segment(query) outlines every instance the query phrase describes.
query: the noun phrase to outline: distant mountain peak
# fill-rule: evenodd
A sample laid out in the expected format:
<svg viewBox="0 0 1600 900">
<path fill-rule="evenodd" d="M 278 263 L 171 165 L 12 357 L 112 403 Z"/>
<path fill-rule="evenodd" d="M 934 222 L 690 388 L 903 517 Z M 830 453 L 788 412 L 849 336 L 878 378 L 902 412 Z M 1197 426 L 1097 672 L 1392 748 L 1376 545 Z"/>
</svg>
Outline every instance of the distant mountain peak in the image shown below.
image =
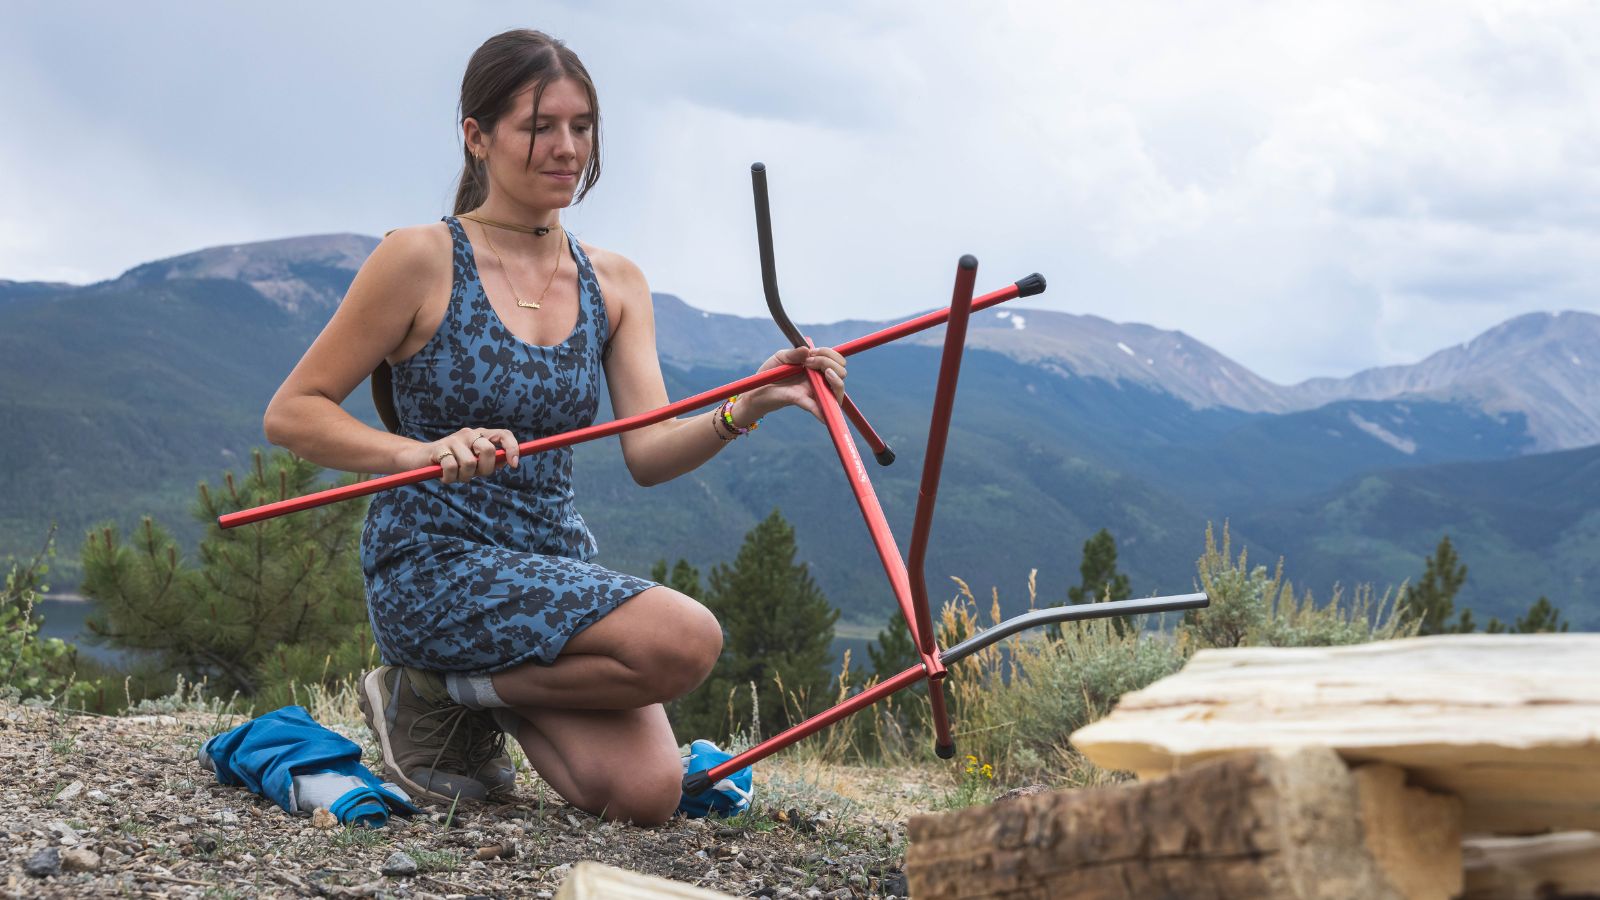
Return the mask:
<svg viewBox="0 0 1600 900">
<path fill-rule="evenodd" d="M 1418 363 L 1371 368 L 1342 379 L 1316 378 L 1283 390 L 1293 409 L 1306 409 L 1345 399 L 1383 400 L 1411 396 L 1470 401 L 1489 412 L 1525 412 L 1529 431 L 1535 442 L 1533 451 L 1564 449 L 1600 443 L 1600 351 L 1600 315 L 1576 310 L 1524 313 L 1490 328 L 1466 342 L 1436 352 Z"/>
<path fill-rule="evenodd" d="M 351 278 L 379 242 L 376 238 L 355 233 L 304 236 L 250 243 L 217 246 L 139 265 L 122 274 L 115 282 L 134 285 L 144 285 L 176 279 L 219 279 L 243 281 L 289 313 L 330 310 L 340 302 Z"/>
</svg>

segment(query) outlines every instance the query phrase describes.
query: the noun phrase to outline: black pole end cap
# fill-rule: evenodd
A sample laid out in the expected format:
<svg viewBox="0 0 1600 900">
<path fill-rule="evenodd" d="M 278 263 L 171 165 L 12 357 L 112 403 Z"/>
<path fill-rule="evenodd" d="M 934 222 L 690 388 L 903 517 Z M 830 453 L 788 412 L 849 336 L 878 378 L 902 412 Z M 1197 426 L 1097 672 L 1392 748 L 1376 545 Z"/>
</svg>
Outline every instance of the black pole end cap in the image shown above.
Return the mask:
<svg viewBox="0 0 1600 900">
<path fill-rule="evenodd" d="M 978 262 L 975 256 L 968 254 L 964 254 L 960 259 L 958 264 L 961 269 L 966 270 L 975 270 L 978 266 Z"/>
<path fill-rule="evenodd" d="M 751 166 L 751 172 L 764 172 L 766 167 L 765 167 L 764 163 L 758 161 L 753 163 Z"/>
<path fill-rule="evenodd" d="M 1018 297 L 1025 297 L 1042 293 L 1046 288 L 1045 277 L 1038 273 L 1033 273 L 1016 282 L 1019 292 Z"/>
<path fill-rule="evenodd" d="M 883 450 L 874 454 L 875 458 L 880 466 L 889 466 L 895 461 L 896 456 L 892 449 L 887 446 Z"/>
<path fill-rule="evenodd" d="M 696 796 L 706 791 L 710 787 L 709 770 L 704 770 L 684 775 L 682 792 L 689 796 Z"/>
<path fill-rule="evenodd" d="M 953 741 L 951 743 L 943 745 L 936 744 L 935 751 L 937 756 L 942 759 L 953 759 L 956 755 L 956 747 Z"/>
</svg>

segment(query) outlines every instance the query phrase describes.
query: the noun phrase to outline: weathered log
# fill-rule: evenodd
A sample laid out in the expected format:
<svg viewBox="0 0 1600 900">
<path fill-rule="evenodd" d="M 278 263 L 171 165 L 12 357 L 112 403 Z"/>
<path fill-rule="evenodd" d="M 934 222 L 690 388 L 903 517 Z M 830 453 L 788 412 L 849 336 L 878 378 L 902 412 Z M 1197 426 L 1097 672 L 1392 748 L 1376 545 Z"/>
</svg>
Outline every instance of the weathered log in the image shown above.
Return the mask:
<svg viewBox="0 0 1600 900">
<path fill-rule="evenodd" d="M 1331 749 L 1308 749 L 1287 753 L 1254 753 L 1213 760 L 1153 782 L 1025 796 L 1010 802 L 910 820 L 906 867 L 911 895 L 921 900 L 940 898 L 1184 898 L 1188 900 L 1259 897 L 1332 899 L 1448 898 L 1461 891 L 1460 806 L 1456 800 L 1406 786 L 1398 769 L 1374 765 L 1352 773 Z"/>
<path fill-rule="evenodd" d="M 1248 648 L 1200 651 L 1181 672 L 1122 698 L 1111 715 L 1074 733 L 1072 743 L 1099 766 L 1135 771 L 1142 779 L 1162 775 L 1207 759 L 1244 750 L 1322 746 L 1335 748 L 1348 762 L 1384 762 L 1404 769 L 1410 782 L 1462 798 L 1468 832 L 1523 833 L 1557 829 L 1600 830 L 1600 634 L 1434 636 L 1334 648 Z"/>
<path fill-rule="evenodd" d="M 555 895 L 555 900 L 734 900 L 729 895 L 666 879 L 607 866 L 591 860 L 578 863 L 567 876 Z"/>
</svg>

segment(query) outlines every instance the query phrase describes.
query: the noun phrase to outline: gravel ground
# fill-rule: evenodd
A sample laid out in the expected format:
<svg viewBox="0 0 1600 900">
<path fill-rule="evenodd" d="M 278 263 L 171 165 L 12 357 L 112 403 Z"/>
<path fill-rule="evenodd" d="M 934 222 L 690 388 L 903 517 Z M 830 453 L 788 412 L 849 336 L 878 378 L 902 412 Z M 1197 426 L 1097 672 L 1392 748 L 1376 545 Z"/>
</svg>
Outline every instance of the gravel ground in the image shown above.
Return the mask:
<svg viewBox="0 0 1600 900">
<path fill-rule="evenodd" d="M 940 777 L 927 771 L 837 767 L 779 757 L 757 766 L 756 811 L 726 822 L 682 819 L 653 829 L 608 824 L 563 804 L 526 771 L 511 804 L 440 809 L 375 830 L 329 826 L 319 817 L 294 817 L 244 789 L 221 786 L 194 759 L 204 739 L 240 720 L 199 712 L 119 717 L 87 716 L 0 702 L 0 897 L 138 896 L 143 897 L 551 897 L 574 862 L 588 859 L 718 890 L 737 896 L 857 898 L 903 896 L 904 817 L 938 803 L 928 785 Z M 370 748 L 364 726 L 323 722 Z"/>
</svg>

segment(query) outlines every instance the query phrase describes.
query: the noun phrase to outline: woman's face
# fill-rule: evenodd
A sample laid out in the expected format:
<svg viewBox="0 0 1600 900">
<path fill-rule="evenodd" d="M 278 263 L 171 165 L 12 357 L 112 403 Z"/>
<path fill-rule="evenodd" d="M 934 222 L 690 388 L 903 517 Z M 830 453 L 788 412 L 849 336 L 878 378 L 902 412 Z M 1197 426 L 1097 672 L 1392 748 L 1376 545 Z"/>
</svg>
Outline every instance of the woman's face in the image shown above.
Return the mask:
<svg viewBox="0 0 1600 900">
<path fill-rule="evenodd" d="M 593 148 L 594 117 L 584 89 L 573 79 L 562 78 L 545 85 L 536 122 L 533 117 L 533 84 L 516 94 L 508 112 L 500 118 L 491 136 L 479 133 L 478 140 L 486 159 L 492 191 L 503 192 L 518 204 L 543 210 L 569 207 Z M 534 145 L 530 161 L 529 141 Z M 471 131 L 478 131 L 474 120 Z"/>
</svg>

